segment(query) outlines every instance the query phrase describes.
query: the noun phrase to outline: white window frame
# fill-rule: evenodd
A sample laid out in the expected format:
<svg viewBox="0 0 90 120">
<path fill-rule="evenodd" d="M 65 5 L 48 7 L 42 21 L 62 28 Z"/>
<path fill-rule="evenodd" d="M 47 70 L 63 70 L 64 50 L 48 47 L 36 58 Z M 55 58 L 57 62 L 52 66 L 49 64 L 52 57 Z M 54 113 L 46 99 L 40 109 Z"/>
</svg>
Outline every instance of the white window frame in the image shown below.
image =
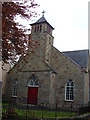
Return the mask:
<svg viewBox="0 0 90 120">
<path fill-rule="evenodd" d="M 72 80 L 70 79 L 65 85 L 65 101 L 74 101 L 74 84 Z M 67 99 L 66 95 L 67 97 L 67 87 L 72 88 L 73 88 L 73 93 L 72 94 L 70 93 L 71 91 L 69 88 L 69 99 Z M 67 86 L 68 82 L 70 85 L 72 81 L 73 85 L 71 85 Z M 73 95 L 73 99 L 71 99 L 71 95 Z"/>
<path fill-rule="evenodd" d="M 33 74 L 32 74 L 30 78 L 29 77 L 28 87 L 39 87 L 38 78 L 38 77 Z M 32 80 L 32 85 L 31 83 Z M 37 84 L 36 85 L 36 83 L 37 83 Z"/>
</svg>

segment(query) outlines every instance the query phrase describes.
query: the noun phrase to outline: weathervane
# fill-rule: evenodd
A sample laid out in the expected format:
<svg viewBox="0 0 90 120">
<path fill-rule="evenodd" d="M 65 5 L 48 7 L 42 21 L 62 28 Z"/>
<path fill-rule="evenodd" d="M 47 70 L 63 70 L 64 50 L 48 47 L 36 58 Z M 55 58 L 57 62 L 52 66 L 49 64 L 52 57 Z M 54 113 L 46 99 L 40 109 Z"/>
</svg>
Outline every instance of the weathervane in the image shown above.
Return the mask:
<svg viewBox="0 0 90 120">
<path fill-rule="evenodd" d="M 42 16 L 44 16 L 45 11 L 43 9 Z"/>
</svg>

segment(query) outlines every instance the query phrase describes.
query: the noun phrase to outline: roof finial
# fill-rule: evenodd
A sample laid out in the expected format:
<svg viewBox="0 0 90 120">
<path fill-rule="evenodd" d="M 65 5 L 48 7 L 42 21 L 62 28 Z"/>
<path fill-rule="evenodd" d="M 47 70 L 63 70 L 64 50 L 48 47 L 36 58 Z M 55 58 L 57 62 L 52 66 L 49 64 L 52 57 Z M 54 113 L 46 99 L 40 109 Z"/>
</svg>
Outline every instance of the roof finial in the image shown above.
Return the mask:
<svg viewBox="0 0 90 120">
<path fill-rule="evenodd" d="M 44 16 L 45 11 L 43 9 L 42 16 Z"/>
</svg>

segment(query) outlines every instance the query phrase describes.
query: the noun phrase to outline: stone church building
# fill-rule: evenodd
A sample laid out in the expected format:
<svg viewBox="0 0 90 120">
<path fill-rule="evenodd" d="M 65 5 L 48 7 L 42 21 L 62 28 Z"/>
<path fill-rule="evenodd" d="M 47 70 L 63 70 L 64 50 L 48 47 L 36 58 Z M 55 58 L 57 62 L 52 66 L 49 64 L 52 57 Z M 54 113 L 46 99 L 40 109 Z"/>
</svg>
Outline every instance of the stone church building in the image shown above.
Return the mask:
<svg viewBox="0 0 90 120">
<path fill-rule="evenodd" d="M 31 24 L 32 28 L 31 33 L 31 41 L 28 53 L 25 57 L 21 57 L 18 62 L 8 73 L 6 86 L 5 93 L 4 97 L 11 100 L 15 99 L 17 104 L 26 104 L 24 103 L 33 104 L 39 104 L 43 103 L 46 104 L 51 107 L 55 107 L 55 106 L 57 102 L 57 107 L 70 107 L 72 102 L 72 106 L 76 108 L 80 105 L 83 106 L 88 104 L 89 102 L 89 93 L 90 89 L 89 82 L 89 74 L 88 70 L 89 56 L 89 50 L 83 50 L 73 51 L 61 52 L 53 46 L 53 42 L 54 38 L 52 35 L 52 31 L 55 29 L 47 22 L 43 14 L 42 17 L 38 20 L 35 23 Z"/>
</svg>

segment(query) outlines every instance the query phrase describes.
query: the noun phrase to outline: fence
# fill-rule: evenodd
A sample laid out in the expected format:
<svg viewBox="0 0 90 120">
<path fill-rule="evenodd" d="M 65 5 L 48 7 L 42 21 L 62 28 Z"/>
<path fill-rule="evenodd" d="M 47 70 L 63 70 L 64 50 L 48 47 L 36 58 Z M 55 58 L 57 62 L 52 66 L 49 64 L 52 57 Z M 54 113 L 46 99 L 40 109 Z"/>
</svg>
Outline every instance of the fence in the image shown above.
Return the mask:
<svg viewBox="0 0 90 120">
<path fill-rule="evenodd" d="M 87 104 L 87 107 L 86 104 L 83 108 L 81 105 L 78 105 L 78 109 L 73 109 L 72 103 L 71 106 L 68 110 L 68 106 L 67 109 L 63 109 L 64 107 L 66 108 L 66 106 L 63 105 L 63 108 L 59 107 L 58 109 L 57 105 L 58 107 L 58 103 L 57 102 L 55 107 L 51 109 L 47 104 L 43 103 L 42 103 L 38 105 L 31 105 L 27 104 L 19 105 L 14 102 L 12 102 L 9 100 L 3 100 L 2 107 L 2 116 L 5 120 L 5 118 L 10 118 L 15 119 L 13 118 L 26 119 L 34 119 L 38 118 L 36 119 L 52 118 L 69 118 L 69 119 L 73 117 L 73 118 L 81 114 L 88 112 L 90 112 L 90 108 Z"/>
</svg>

